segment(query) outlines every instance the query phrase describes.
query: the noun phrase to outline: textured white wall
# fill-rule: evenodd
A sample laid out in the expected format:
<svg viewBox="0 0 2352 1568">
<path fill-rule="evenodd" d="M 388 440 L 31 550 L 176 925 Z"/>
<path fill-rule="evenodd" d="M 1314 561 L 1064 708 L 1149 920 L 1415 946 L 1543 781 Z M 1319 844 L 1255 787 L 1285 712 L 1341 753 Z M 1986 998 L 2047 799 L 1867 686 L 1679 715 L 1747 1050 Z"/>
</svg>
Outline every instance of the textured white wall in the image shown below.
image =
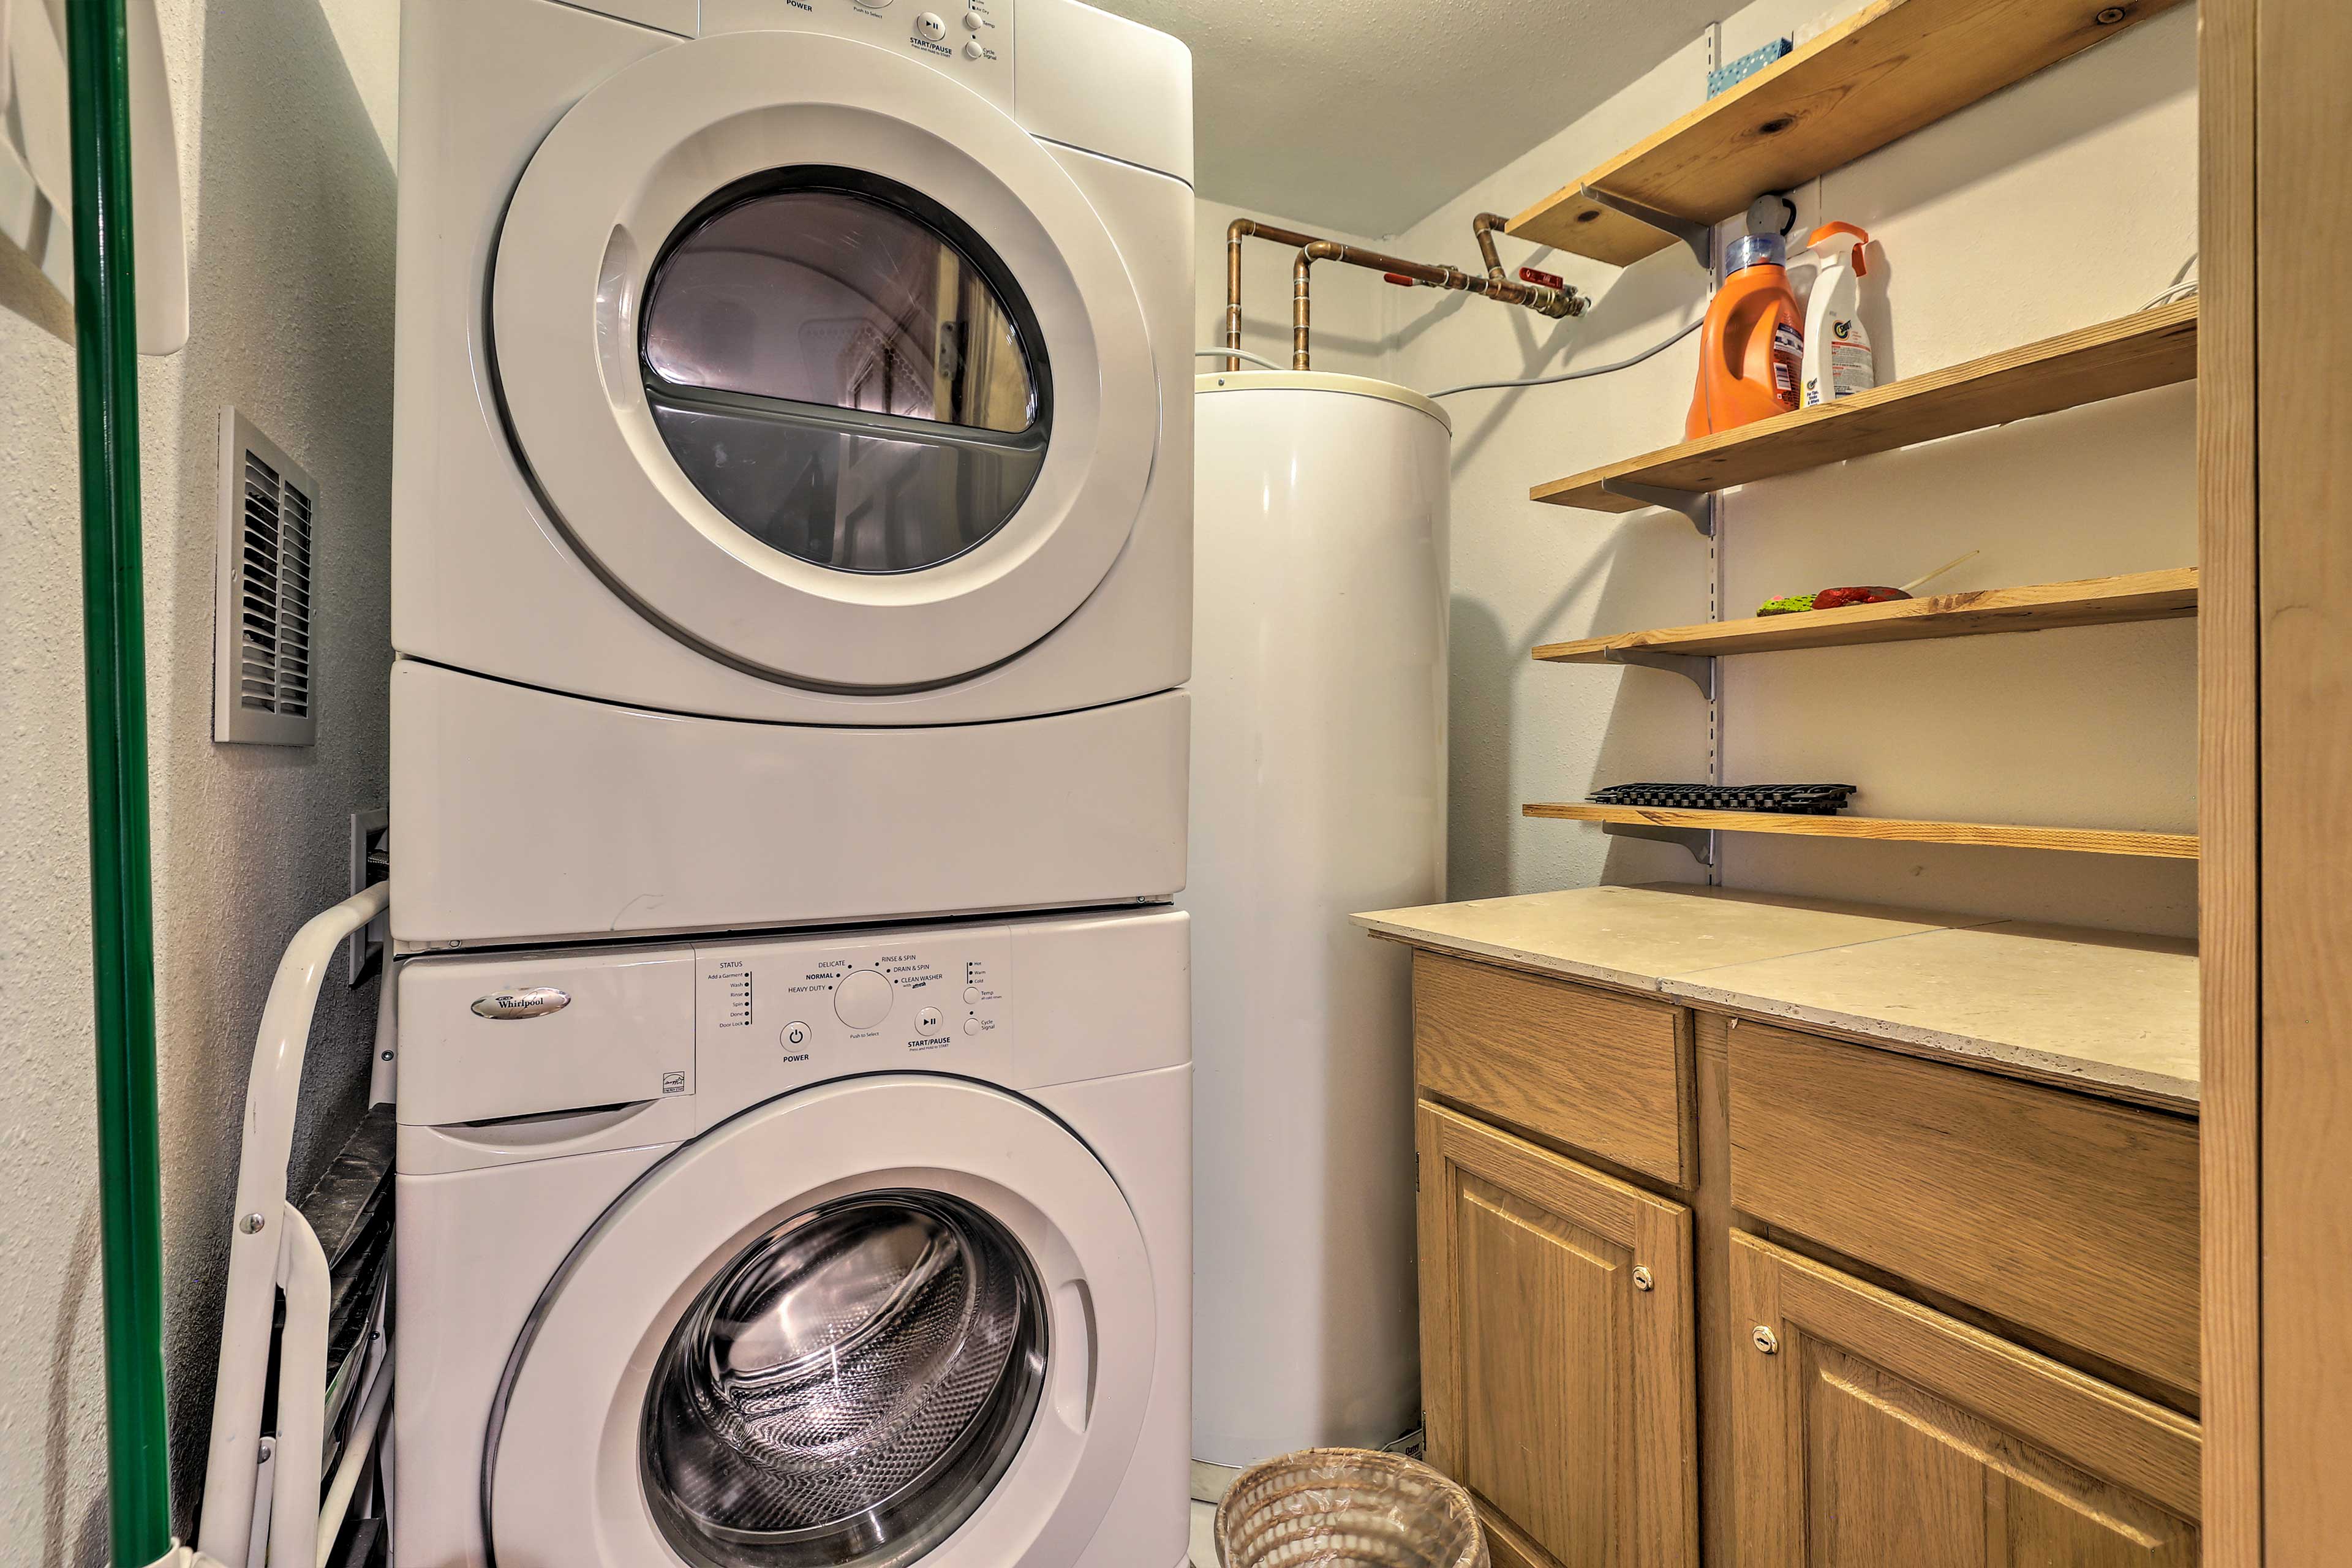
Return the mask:
<svg viewBox="0 0 2352 1568">
<path fill-rule="evenodd" d="M 163 21 L 178 121 L 192 279 L 193 338 L 179 357 L 142 363 L 142 410 L 168 1331 L 177 1493 L 185 1530 L 208 1419 L 219 1284 L 245 1079 L 259 1010 L 279 950 L 299 923 L 344 892 L 346 814 L 384 801 L 394 173 L 385 134 L 397 71 L 393 28 L 362 5 L 309 0 L 163 1 Z M 0 1224 L 0 1310 L 12 1343 L 0 1363 L 0 1565 L 100 1564 L 106 1549 L 82 705 L 75 370 L 70 310 L 14 247 L 0 242 L 0 784 L 8 815 L 0 851 L 0 1171 L 11 1197 Z M 315 564 L 320 725 L 316 750 L 214 746 L 209 735 L 216 416 L 234 402 L 311 472 L 321 489 Z M 347 1130 L 362 1101 L 374 987 L 353 993 L 334 982 L 321 1001 L 295 1165 L 299 1191 Z"/>
<path fill-rule="evenodd" d="M 1637 368 L 1587 383 L 1448 398 L 1454 419 L 1451 892 L 1460 897 L 1702 875 L 1682 851 L 1517 815 L 1524 801 L 1577 799 L 1601 784 L 1706 776 L 1706 706 L 1690 684 L 1657 671 L 1532 665 L 1535 643 L 1706 619 L 1709 574 L 1705 543 L 1673 513 L 1613 519 L 1531 504 L 1528 485 L 1680 439 L 1697 354 L 1691 338 Z M 2196 237 L 2195 12 L 2183 6 L 1800 191 L 1799 235 L 1828 217 L 1857 222 L 1880 240 L 1881 376 L 1913 374 L 2136 310 L 2192 268 Z M 2185 622 L 1725 660 L 1725 776 L 1732 781 L 1837 780 L 1864 786 L 1856 809 L 1873 815 L 2192 831 L 2195 818 L 2194 628 Z M 1765 597 L 1844 583 L 1904 582 L 1970 548 L 1983 552 L 1938 585 L 1981 588 L 2183 565 L 2194 562 L 2193 388 L 2181 386 L 1731 492 L 1723 510 L 1727 615 L 1748 614 Z M 1505 260 L 1558 270 L 1599 301 L 1583 320 L 1554 322 L 1467 298 L 1376 288 L 1377 330 L 1318 277 L 1317 315 L 1381 346 L 1318 367 L 1364 370 L 1422 390 L 1611 362 L 1656 342 L 1703 310 L 1709 280 L 1679 247 L 1621 270 L 1504 240 Z M 2194 928 L 2193 863 L 1729 835 L 1724 879 L 1732 884 L 2169 932 Z M 1470 263 L 1472 215 L 1515 212 L 1702 100 L 1705 49 L 1696 40 L 1591 113 L 1450 201 L 1386 247 L 1418 259 Z M 1735 56 L 1816 15 L 1821 0 L 1758 0 L 1726 23 L 1725 53 Z M 1223 277 L 1202 265 L 1203 312 Z"/>
</svg>

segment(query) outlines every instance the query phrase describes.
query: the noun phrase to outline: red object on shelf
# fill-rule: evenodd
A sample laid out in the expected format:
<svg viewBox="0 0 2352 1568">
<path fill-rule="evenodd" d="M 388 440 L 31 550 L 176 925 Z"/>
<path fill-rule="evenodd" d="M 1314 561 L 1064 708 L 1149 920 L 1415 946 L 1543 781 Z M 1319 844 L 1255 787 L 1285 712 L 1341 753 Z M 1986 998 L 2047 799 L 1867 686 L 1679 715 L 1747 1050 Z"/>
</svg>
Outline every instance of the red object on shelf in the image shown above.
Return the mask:
<svg viewBox="0 0 2352 1568">
<path fill-rule="evenodd" d="M 1559 290 L 1566 289 L 1565 280 L 1560 277 L 1527 267 L 1521 267 L 1517 275 L 1521 281 Z"/>
<path fill-rule="evenodd" d="M 1822 590 L 1814 595 L 1814 609 L 1829 609 L 1856 605 L 1885 603 L 1910 599 L 1912 595 L 1901 588 L 1884 586 L 1850 586 Z"/>
</svg>

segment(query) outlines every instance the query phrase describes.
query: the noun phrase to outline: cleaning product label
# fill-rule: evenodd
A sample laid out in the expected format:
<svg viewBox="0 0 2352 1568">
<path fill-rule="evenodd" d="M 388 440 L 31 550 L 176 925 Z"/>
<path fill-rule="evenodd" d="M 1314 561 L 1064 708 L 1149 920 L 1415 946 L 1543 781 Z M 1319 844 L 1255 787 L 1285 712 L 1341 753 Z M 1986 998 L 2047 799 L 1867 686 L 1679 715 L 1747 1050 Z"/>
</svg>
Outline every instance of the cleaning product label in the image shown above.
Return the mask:
<svg viewBox="0 0 2352 1568">
<path fill-rule="evenodd" d="M 1802 338 L 1794 327 L 1784 321 L 1775 324 L 1773 342 L 1773 364 L 1774 388 L 1777 398 L 1787 408 L 1792 410 L 1798 406 L 1798 387 L 1803 352 Z"/>
<path fill-rule="evenodd" d="M 1832 322 L 1825 361 L 1826 374 L 1831 385 L 1825 390 L 1829 398 L 1840 398 L 1874 388 L 1875 384 L 1874 356 L 1866 342 L 1858 341 L 1853 320 L 1843 317 Z M 1819 400 L 1809 395 L 1809 401 Z"/>
</svg>

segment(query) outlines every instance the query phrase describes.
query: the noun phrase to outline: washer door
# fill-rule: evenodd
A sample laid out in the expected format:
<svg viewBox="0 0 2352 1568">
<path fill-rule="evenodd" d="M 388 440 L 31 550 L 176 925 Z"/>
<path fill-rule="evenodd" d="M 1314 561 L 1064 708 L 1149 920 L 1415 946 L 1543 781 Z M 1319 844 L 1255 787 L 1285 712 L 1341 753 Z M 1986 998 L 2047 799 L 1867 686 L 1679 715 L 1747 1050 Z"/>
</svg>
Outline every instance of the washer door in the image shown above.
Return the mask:
<svg viewBox="0 0 2352 1568">
<path fill-rule="evenodd" d="M 862 43 L 806 34 L 742 32 L 685 43 L 644 59 L 589 92 L 557 123 L 526 169 L 503 223 L 492 283 L 493 350 L 508 418 L 521 456 L 557 520 L 613 586 L 672 633 L 730 662 L 793 683 L 834 689 L 908 689 L 959 679 L 1016 655 L 1060 625 L 1105 577 L 1131 531 L 1157 448 L 1160 404 L 1140 303 L 1111 236 L 1050 153 L 994 106 L 939 72 Z"/>
<path fill-rule="evenodd" d="M 887 1076 L 831 1085 L 755 1110 L 678 1151 L 649 1172 L 601 1218 L 547 1288 L 512 1352 L 485 1442 L 484 1525 L 498 1568 L 643 1568 L 667 1561 L 720 1568 L 996 1568 L 1033 1552 L 1064 1561 L 1090 1540 L 1124 1477 L 1149 1398 L 1157 1333 L 1149 1259 L 1133 1214 L 1102 1164 L 1061 1123 L 1014 1096 L 957 1079 Z"/>
</svg>

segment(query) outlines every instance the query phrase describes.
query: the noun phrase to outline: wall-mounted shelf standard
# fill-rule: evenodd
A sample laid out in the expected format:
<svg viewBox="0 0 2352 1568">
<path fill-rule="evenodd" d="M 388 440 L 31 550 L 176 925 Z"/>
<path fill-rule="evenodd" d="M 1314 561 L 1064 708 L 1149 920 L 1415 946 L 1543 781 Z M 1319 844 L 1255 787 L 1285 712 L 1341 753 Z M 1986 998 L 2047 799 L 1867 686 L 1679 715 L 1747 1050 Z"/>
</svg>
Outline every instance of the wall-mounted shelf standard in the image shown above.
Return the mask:
<svg viewBox="0 0 2352 1568">
<path fill-rule="evenodd" d="M 1575 664 L 1644 663 L 1659 656 L 1696 658 L 2024 632 L 2194 616 L 2198 605 L 2197 568 L 2191 567 L 2045 584 L 1975 591 L 1836 609 L 1654 629 L 1539 646 L 1532 651 L 1537 661 Z"/>
<path fill-rule="evenodd" d="M 2200 842 L 2196 835 L 2120 830 L 2049 827 L 1847 816 L 1811 816 L 1762 813 L 1612 806 L 1582 803 L 1529 804 L 1522 807 L 1525 816 L 1673 828 L 2024 848 L 2168 858 L 2197 858 Z"/>
<path fill-rule="evenodd" d="M 2194 379 L 2197 363 L 2197 302 L 2194 298 L 1917 376 L 1909 377 L 1832 403 L 1773 417 L 1535 487 L 1529 494 L 1534 500 L 1593 511 L 1624 513 L 1655 503 L 1631 490 L 1703 493 Z"/>
<path fill-rule="evenodd" d="M 1635 216 L 1646 212 L 1684 231 L 1739 214 L 1759 193 L 1780 192 L 1854 160 L 2169 8 L 2179 0 L 1876 0 L 1847 20 L 1513 218 L 1507 232 L 1529 241 L 1623 267 L 1685 237 Z"/>
</svg>

